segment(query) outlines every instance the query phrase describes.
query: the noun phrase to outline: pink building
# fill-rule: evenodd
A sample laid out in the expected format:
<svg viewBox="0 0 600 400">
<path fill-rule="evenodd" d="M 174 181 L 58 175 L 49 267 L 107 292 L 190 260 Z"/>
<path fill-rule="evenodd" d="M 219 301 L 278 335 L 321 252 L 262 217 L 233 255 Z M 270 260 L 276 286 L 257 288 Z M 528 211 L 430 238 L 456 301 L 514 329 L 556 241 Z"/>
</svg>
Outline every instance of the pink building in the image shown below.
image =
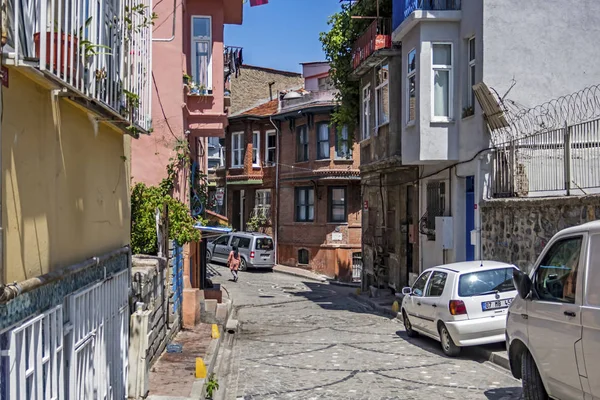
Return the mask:
<svg viewBox="0 0 600 400">
<path fill-rule="evenodd" d="M 167 175 L 166 167 L 174 153 L 174 149 L 182 144 L 189 143 L 193 162 L 201 171 L 206 171 L 206 153 L 208 137 L 223 137 L 227 122 L 229 98 L 225 96 L 226 78 L 230 65 L 226 61 L 224 43 L 224 24 L 241 24 L 243 19 L 243 2 L 239 0 L 175 0 L 156 3 L 154 10 L 159 17 L 155 22 L 153 34 L 152 95 L 152 119 L 154 130 L 150 135 L 142 137 L 132 144 L 132 183 L 142 182 L 151 185 L 158 185 Z M 192 322 L 198 311 L 186 306 L 186 302 L 196 304 L 192 297 L 197 296 L 193 289 L 200 288 L 199 255 L 199 244 L 194 243 L 184 246 L 184 287 L 189 289 L 184 295 L 184 324 Z M 188 202 L 190 190 L 190 170 L 180 172 L 180 182 L 176 193 L 182 201 Z M 191 76 L 189 83 L 186 76 Z"/>
</svg>

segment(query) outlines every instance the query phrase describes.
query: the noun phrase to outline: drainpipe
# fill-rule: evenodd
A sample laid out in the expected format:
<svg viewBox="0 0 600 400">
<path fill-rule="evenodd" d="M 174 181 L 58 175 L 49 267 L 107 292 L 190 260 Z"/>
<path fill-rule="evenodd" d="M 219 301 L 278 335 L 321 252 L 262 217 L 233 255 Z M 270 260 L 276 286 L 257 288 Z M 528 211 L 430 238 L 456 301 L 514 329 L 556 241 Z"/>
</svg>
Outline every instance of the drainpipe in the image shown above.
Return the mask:
<svg viewBox="0 0 600 400">
<path fill-rule="evenodd" d="M 170 42 L 174 40 L 176 31 L 176 16 L 177 4 L 177 0 L 174 0 L 173 9 L 172 33 L 172 36 L 169 38 L 153 38 L 152 41 L 155 42 Z"/>
<path fill-rule="evenodd" d="M 279 130 L 276 125 L 273 121 L 272 116 L 268 117 L 276 132 L 276 183 L 275 193 L 273 197 L 277 196 L 276 205 L 276 214 L 274 232 L 274 239 L 275 259 L 275 263 L 279 265 L 279 261 L 278 257 L 279 255 L 278 246 L 278 239 L 279 217 L 279 169 L 280 167 L 279 162 L 279 156 L 280 152 L 279 139 L 280 134 Z"/>
<path fill-rule="evenodd" d="M 2 132 L 3 110 L 3 87 L 1 82 L 0 85 L 0 172 L 0 229 L 0 287 L 2 287 L 4 282 L 5 272 L 4 265 L 5 267 L 4 258 L 4 235 L 2 213 L 4 206 L 2 203 L 3 183 L 3 179 L 2 179 L 4 171 L 2 161 Z M 2 74 L 1 70 L 3 57 L 3 47 L 6 42 L 7 29 L 6 24 L 7 17 L 4 14 L 5 0 L 0 0 L 0 74 Z"/>
<path fill-rule="evenodd" d="M 482 174 L 481 170 L 484 157 L 488 152 L 483 152 L 477 159 L 477 165 L 474 185 L 475 197 L 475 205 L 476 207 L 474 217 L 474 225 L 476 233 L 476 242 L 475 246 L 474 253 L 475 260 L 482 260 L 481 232 L 481 220 L 480 203 L 483 199 L 483 190 L 484 188 L 483 181 L 485 174 Z"/>
</svg>

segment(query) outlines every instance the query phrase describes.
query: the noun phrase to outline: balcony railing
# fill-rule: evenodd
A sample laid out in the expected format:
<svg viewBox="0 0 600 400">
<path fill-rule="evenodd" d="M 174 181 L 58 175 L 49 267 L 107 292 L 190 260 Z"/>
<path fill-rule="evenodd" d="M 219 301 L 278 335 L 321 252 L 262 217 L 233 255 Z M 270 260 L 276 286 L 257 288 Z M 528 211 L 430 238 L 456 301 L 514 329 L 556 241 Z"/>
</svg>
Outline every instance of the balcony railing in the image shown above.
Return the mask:
<svg viewBox="0 0 600 400">
<path fill-rule="evenodd" d="M 410 14 L 416 10 L 439 11 L 446 11 L 461 10 L 461 0 L 394 0 L 393 7 L 393 20 L 392 29 L 395 30 L 404 20 L 410 16 Z"/>
<path fill-rule="evenodd" d="M 15 65 L 32 65 L 64 84 L 66 88 L 101 104 L 131 123 L 130 128 L 148 130 L 151 126 L 151 68 L 152 22 L 151 0 L 8 0 L 8 41 L 4 51 Z"/>
<path fill-rule="evenodd" d="M 353 68 L 356 69 L 363 62 L 372 55 L 375 51 L 392 47 L 391 32 L 391 20 L 387 18 L 381 18 L 381 19 L 373 21 L 362 35 L 355 43 L 353 48 L 352 57 Z"/>
</svg>

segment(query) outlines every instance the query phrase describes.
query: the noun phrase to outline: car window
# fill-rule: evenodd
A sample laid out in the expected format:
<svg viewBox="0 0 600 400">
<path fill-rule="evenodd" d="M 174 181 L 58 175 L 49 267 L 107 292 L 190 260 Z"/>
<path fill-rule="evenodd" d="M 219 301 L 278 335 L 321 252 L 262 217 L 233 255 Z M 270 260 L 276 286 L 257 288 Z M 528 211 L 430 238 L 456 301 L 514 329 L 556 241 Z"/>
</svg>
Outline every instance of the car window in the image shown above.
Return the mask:
<svg viewBox="0 0 600 400">
<path fill-rule="evenodd" d="M 273 240 L 270 238 L 258 238 L 256 241 L 256 250 L 273 250 Z"/>
<path fill-rule="evenodd" d="M 447 273 L 439 271 L 435 271 L 432 276 L 427 285 L 426 293 L 425 297 L 440 297 L 443 292 L 447 278 Z"/>
<path fill-rule="evenodd" d="M 246 238 L 240 237 L 237 246 L 241 249 L 249 249 L 251 240 L 250 238 Z"/>
<path fill-rule="evenodd" d="M 588 267 L 586 285 L 586 303 L 591 306 L 600 307 L 600 292 L 598 288 L 600 285 L 600 235 L 592 235 L 589 242 L 590 246 L 590 261 Z"/>
<path fill-rule="evenodd" d="M 571 303 L 575 302 L 576 287 L 577 275 L 581 250 L 582 237 L 576 237 L 561 240 L 555 243 L 546 254 L 542 260 L 535 273 L 534 284 L 534 290 L 539 300 L 556 302 Z"/>
<path fill-rule="evenodd" d="M 420 296 L 419 297 L 423 296 L 424 291 L 427 280 L 429 277 L 431 273 L 431 271 L 427 271 L 422 274 L 419 277 L 415 282 L 412 289 L 412 293 L 416 296 Z"/>
<path fill-rule="evenodd" d="M 477 296 L 510 291 L 516 290 L 513 281 L 513 274 L 514 268 L 508 267 L 495 269 L 480 271 L 462 274 L 459 279 L 458 296 L 463 297 Z"/>
<path fill-rule="evenodd" d="M 222 236 L 217 239 L 216 239 L 214 243 L 218 245 L 227 245 L 228 239 L 229 241 L 229 236 Z"/>
</svg>

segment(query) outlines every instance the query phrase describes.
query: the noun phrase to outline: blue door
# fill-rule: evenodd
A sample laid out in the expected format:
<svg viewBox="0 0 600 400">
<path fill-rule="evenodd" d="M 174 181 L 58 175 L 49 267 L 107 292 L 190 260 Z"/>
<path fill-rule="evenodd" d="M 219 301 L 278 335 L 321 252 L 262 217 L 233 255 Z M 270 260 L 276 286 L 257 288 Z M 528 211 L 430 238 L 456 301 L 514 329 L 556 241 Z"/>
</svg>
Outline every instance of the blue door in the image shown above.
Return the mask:
<svg viewBox="0 0 600 400">
<path fill-rule="evenodd" d="M 466 233 L 466 261 L 473 261 L 475 257 L 475 246 L 471 245 L 471 231 L 475 229 L 474 222 L 475 199 L 474 180 L 474 176 L 467 176 L 466 179 L 466 199 L 465 203 L 466 227 L 465 225 Z"/>
</svg>

